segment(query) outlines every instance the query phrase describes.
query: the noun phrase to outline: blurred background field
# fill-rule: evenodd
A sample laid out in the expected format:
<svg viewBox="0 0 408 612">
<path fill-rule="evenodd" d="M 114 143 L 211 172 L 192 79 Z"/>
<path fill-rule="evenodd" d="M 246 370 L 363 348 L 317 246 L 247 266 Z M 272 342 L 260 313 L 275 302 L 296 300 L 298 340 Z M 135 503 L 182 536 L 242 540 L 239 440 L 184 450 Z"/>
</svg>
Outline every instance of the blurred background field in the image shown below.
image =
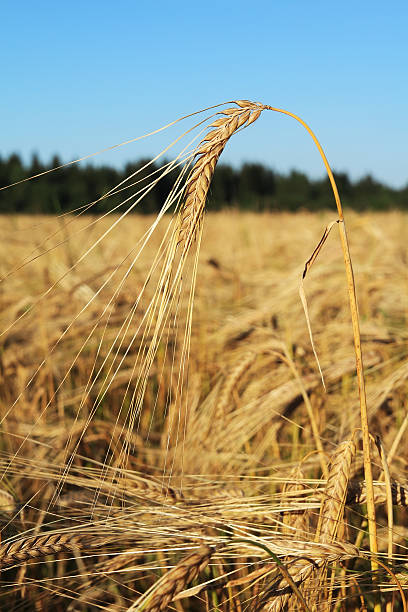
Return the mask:
<svg viewBox="0 0 408 612">
<path fill-rule="evenodd" d="M 48 355 L 41 391 L 31 382 L 16 405 L 19 409 L 33 411 L 33 417 L 51 398 L 81 342 L 86 342 L 78 363 L 46 409 L 56 415 L 65 414 L 75 395 L 85 385 L 97 354 L 117 336 L 123 352 L 135 333 L 136 321 L 124 332 L 123 324 L 140 292 L 164 232 L 160 224 L 142 256 L 124 282 L 118 286 L 140 238 L 151 224 L 153 217 L 133 215 L 123 221 L 78 264 L 71 268 L 115 221 L 116 217 L 43 217 L 11 216 L 2 218 L 1 274 L 3 278 L 1 296 L 3 412 L 16 393 L 24 387 Z M 194 307 L 189 375 L 191 379 L 200 376 L 200 397 L 247 351 L 260 352 L 269 342 L 282 341 L 296 360 L 302 374 L 316 373 L 305 319 L 298 292 L 303 267 L 325 227 L 335 216 L 327 211 L 318 214 L 300 213 L 254 214 L 223 211 L 207 215 L 200 255 Z M 372 383 L 382 380 L 406 357 L 407 276 L 406 212 L 377 213 L 349 214 L 351 250 L 354 259 L 365 354 L 369 363 L 373 360 Z M 324 371 L 347 359 L 353 361 L 352 340 L 342 258 L 337 233 L 335 228 L 305 284 L 316 346 Z M 351 370 L 334 382 L 337 391 L 346 390 L 346 399 L 340 394 L 325 396 L 319 384 L 316 393 L 329 410 L 336 396 L 342 428 L 349 432 L 355 424 L 352 407 L 356 397 L 347 391 L 354 379 Z M 117 402 L 118 387 L 125 389 L 132 371 L 132 358 L 139 347 L 137 337 L 125 357 L 115 388 L 103 402 L 108 406 Z M 270 365 L 268 383 L 272 388 L 291 376 L 286 367 Z M 339 436 L 339 429 L 326 416 L 322 421 L 323 435 L 327 426 Z M 186 302 L 180 305 L 179 317 L 182 325 L 189 299 L 187 291 Z M 164 418 L 165 406 L 158 403 L 155 410 Z M 146 294 L 155 289 L 153 280 Z M 155 386 L 149 383 L 148 394 Z"/>
</svg>

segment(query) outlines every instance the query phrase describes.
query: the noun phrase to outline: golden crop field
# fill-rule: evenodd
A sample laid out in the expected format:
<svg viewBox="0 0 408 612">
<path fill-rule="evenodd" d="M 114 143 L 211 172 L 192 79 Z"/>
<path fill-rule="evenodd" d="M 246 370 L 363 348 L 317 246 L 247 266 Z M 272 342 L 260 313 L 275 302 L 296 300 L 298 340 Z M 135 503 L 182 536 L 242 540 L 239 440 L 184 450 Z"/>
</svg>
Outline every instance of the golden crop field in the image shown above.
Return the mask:
<svg viewBox="0 0 408 612">
<path fill-rule="evenodd" d="M 299 289 L 304 266 L 336 213 L 256 214 L 228 212 L 208 213 L 184 262 L 170 229 L 175 217 L 166 214 L 150 235 L 154 217 L 40 217 L 9 216 L 1 218 L 0 369 L 2 543 L 0 549 L 1 609 L 52 611 L 128 610 L 235 611 L 406 609 L 407 565 L 406 469 L 408 453 L 407 213 L 345 214 L 356 281 L 366 385 L 378 550 L 377 556 L 369 543 L 359 398 L 346 279 L 337 223 L 304 281 L 313 340 L 325 382 L 324 388 L 312 347 Z"/>
</svg>

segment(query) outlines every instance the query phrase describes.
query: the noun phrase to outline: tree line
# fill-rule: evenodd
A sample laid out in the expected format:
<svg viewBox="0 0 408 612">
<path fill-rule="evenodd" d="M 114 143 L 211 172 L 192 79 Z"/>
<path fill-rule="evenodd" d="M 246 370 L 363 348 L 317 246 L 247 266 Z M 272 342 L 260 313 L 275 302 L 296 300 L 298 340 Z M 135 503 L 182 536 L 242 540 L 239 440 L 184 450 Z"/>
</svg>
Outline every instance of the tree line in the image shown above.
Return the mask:
<svg viewBox="0 0 408 612">
<path fill-rule="evenodd" d="M 152 189 L 148 188 L 154 171 L 160 168 L 156 164 L 143 169 L 148 160 L 142 160 L 128 164 L 121 170 L 109 166 L 71 165 L 0 192 L 0 213 L 35 213 L 50 214 L 85 209 L 90 203 L 95 202 L 89 209 L 90 213 L 99 214 L 115 209 L 121 211 L 133 204 L 136 198 L 135 192 L 141 189 L 144 196 L 133 210 L 143 213 L 158 213 L 179 174 L 175 171 L 164 174 Z M 226 164 L 218 164 L 209 193 L 208 206 L 209 210 L 219 210 L 225 207 L 234 207 L 250 211 L 273 211 L 282 210 L 295 211 L 300 209 L 317 210 L 333 207 L 333 198 L 328 178 L 311 179 L 304 173 L 294 170 L 287 174 L 279 173 L 259 163 L 245 163 L 238 169 Z M 376 180 L 369 175 L 353 182 L 346 173 L 334 173 L 344 206 L 359 210 L 387 210 L 393 208 L 408 209 L 408 183 L 403 189 L 394 189 Z M 24 163 L 18 154 L 0 159 L 0 187 L 12 184 L 62 164 L 57 155 L 53 158 L 50 165 L 44 165 L 35 154 L 29 163 Z M 137 183 L 120 191 L 108 197 L 102 197 L 137 170 L 141 170 L 130 183 Z M 152 177 L 160 176 L 159 172 Z"/>
</svg>

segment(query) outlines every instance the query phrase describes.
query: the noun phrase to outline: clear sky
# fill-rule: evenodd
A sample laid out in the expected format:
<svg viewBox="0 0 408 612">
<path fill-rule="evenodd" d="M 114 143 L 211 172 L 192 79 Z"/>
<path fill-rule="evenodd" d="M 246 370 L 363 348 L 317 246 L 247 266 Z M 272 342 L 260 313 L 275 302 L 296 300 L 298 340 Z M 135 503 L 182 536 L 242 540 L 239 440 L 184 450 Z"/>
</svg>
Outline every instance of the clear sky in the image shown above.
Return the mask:
<svg viewBox="0 0 408 612">
<path fill-rule="evenodd" d="M 245 98 L 288 109 L 304 118 L 317 133 L 335 170 L 347 171 L 354 179 L 368 173 L 398 188 L 408 183 L 408 126 L 407 115 L 408 85 L 408 0 L 356 0 L 328 1 L 312 0 L 204 1 L 72 0 L 61 2 L 42 0 L 2 0 L 0 8 L 1 93 L 0 98 L 0 156 L 17 150 L 27 159 L 35 150 L 45 162 L 56 152 L 66 161 L 141 134 L 189 112 L 227 100 Z M 296 167 L 314 177 L 323 175 L 322 165 L 309 138 L 292 119 L 270 113 L 241 134 L 234 137 L 222 159 L 236 165 L 244 161 L 260 161 L 282 172 Z M 125 161 L 155 154 L 166 139 L 141 141 L 104 156 L 99 161 L 120 165 Z"/>
</svg>

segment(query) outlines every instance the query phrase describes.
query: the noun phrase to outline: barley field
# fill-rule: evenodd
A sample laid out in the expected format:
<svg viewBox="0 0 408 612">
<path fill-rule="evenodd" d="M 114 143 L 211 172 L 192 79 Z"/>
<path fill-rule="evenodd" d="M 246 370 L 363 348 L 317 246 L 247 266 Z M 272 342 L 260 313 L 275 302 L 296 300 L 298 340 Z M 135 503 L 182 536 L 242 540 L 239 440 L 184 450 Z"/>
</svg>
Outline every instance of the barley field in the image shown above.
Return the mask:
<svg viewBox="0 0 408 612">
<path fill-rule="evenodd" d="M 17 610 L 217 611 L 350 610 L 406 610 L 408 489 L 405 478 L 407 413 L 407 214 L 347 214 L 347 228 L 333 173 L 313 132 L 300 118 L 284 110 L 240 99 L 231 107 L 216 111 L 182 134 L 190 139 L 172 161 L 153 171 L 151 165 L 162 153 L 94 202 L 78 204 L 76 214 L 47 217 L 8 216 L 1 219 L 0 297 L 1 531 L 0 558 L 2 608 Z M 231 136 L 258 120 L 264 111 L 282 112 L 301 123 L 320 152 L 333 192 L 337 213 L 245 214 L 231 211 L 205 215 L 206 199 L 217 162 Z M 180 173 L 156 217 L 128 215 L 161 177 L 178 168 Z M 119 193 L 125 198 L 108 215 L 89 216 L 93 203 Z"/>
<path fill-rule="evenodd" d="M 2 217 L 1 222 L 1 472 L 2 545 L 0 549 L 2 610 L 314 610 L 406 609 L 404 590 L 407 584 L 406 466 L 407 462 L 407 214 L 401 213 L 346 215 L 357 289 L 368 406 L 378 545 L 378 569 L 373 572 L 367 526 L 359 400 L 345 273 L 338 232 L 334 227 L 304 284 L 313 339 L 327 389 L 323 388 L 298 290 L 303 269 L 327 225 L 337 217 L 332 213 L 248 214 L 229 211 L 205 215 L 199 255 L 189 254 L 178 286 L 163 280 L 163 247 L 171 218 L 165 215 L 136 261 L 134 256 L 155 218 L 134 215 L 114 226 L 119 217 Z"/>
</svg>

